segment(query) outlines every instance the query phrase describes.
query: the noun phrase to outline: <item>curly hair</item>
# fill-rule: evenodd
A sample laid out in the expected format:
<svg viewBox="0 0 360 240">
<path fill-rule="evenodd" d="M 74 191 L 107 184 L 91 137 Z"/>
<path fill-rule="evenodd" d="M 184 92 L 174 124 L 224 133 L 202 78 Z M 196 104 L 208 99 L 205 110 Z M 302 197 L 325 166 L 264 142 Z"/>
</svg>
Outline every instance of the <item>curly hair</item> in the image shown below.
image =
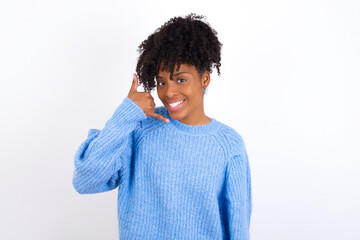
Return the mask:
<svg viewBox="0 0 360 240">
<path fill-rule="evenodd" d="M 219 76 L 220 74 L 221 49 L 222 45 L 217 38 L 217 32 L 207 23 L 201 20 L 207 17 L 192 13 L 184 17 L 176 17 L 172 18 L 164 24 L 139 45 L 138 51 L 140 55 L 137 62 L 136 71 L 139 77 L 140 84 L 142 84 L 145 91 L 151 92 L 156 86 L 155 77 L 159 72 L 161 64 L 163 63 L 162 71 L 167 70 L 170 74 L 170 79 L 172 79 L 175 65 L 177 65 L 176 71 L 178 71 L 181 64 L 185 63 L 194 65 L 201 76 L 206 70 L 212 73 L 212 68 L 216 68 Z"/>
</svg>

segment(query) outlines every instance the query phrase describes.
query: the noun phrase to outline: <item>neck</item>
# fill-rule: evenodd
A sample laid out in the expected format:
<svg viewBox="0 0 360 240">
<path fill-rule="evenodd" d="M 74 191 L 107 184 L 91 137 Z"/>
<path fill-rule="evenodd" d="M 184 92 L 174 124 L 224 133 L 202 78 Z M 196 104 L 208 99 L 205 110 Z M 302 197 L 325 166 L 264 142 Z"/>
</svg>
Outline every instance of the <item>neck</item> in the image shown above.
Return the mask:
<svg viewBox="0 0 360 240">
<path fill-rule="evenodd" d="M 203 101 L 201 101 L 200 106 L 198 110 L 193 112 L 190 118 L 183 119 L 179 120 L 181 122 L 188 125 L 204 125 L 210 123 L 212 119 L 210 117 L 206 116 L 204 110 Z"/>
</svg>

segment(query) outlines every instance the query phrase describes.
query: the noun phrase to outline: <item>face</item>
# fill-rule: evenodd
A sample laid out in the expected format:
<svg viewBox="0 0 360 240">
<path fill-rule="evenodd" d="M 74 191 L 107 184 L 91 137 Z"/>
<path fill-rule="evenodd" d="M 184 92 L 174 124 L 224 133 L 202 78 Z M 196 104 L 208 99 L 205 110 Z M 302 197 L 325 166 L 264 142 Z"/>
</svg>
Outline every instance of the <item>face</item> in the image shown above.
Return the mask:
<svg viewBox="0 0 360 240">
<path fill-rule="evenodd" d="M 199 73 L 194 65 L 186 64 L 181 64 L 178 71 L 174 71 L 172 80 L 170 77 L 170 72 L 164 71 L 159 71 L 156 77 L 157 91 L 159 98 L 167 109 L 171 117 L 172 118 L 188 125 L 201 125 L 209 122 L 209 118 L 205 115 L 204 110 L 203 103 L 204 89 L 210 84 L 210 75 L 208 71 L 206 71 L 199 77 Z"/>
</svg>

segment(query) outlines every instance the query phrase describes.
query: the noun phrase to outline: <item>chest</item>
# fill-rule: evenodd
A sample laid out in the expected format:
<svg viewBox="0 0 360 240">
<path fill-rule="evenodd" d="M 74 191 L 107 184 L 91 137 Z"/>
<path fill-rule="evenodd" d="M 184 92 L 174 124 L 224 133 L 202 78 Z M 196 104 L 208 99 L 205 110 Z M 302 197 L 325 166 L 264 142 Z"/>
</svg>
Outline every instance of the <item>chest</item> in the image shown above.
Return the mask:
<svg viewBox="0 0 360 240">
<path fill-rule="evenodd" d="M 157 188 L 161 191 L 178 191 L 186 189 L 189 191 L 196 192 L 200 194 L 219 194 L 223 185 L 225 174 L 225 168 L 226 162 L 224 153 L 215 140 L 207 136 L 191 136 L 183 134 L 171 135 L 159 132 L 157 132 L 145 137 L 138 143 L 136 154 L 133 165 L 135 174 L 134 180 L 146 184 L 151 181 L 153 187 Z"/>
</svg>

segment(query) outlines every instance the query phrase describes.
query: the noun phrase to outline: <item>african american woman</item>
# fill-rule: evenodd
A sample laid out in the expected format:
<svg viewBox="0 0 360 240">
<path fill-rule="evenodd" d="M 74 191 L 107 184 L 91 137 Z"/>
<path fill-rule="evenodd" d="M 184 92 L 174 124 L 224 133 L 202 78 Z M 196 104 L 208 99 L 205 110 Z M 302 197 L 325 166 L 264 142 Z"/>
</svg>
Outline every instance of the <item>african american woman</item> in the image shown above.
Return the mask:
<svg viewBox="0 0 360 240">
<path fill-rule="evenodd" d="M 250 239 L 250 222 L 252 210 L 251 178 L 248 157 L 243 139 L 234 129 L 204 114 L 204 94 L 210 83 L 210 76 L 214 67 L 220 75 L 222 45 L 218 40 L 216 31 L 206 22 L 204 17 L 192 14 L 183 17 L 175 17 L 169 20 L 140 44 L 137 66 L 128 95 L 117 108 L 102 130 L 90 129 L 87 138 L 79 147 L 74 158 L 74 166 L 73 185 L 77 192 L 83 194 L 98 193 L 118 189 L 118 211 L 119 239 L 125 240 L 130 239 L 195 239 Z M 155 87 L 163 106 L 156 107 L 151 92 Z M 137 86 L 143 84 L 144 92 L 137 92 Z"/>
</svg>

